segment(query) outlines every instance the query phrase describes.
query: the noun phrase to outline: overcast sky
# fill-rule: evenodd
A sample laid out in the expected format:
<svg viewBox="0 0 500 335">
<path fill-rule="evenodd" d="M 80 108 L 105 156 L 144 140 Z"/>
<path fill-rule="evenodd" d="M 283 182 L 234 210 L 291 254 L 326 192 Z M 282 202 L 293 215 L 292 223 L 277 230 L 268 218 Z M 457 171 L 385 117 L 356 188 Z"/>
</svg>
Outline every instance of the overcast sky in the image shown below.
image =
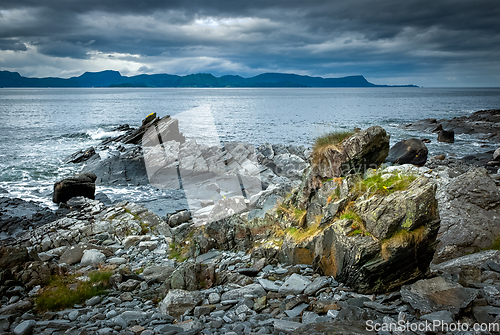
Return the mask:
<svg viewBox="0 0 500 335">
<path fill-rule="evenodd" d="M 267 72 L 280 72 L 332 77 L 362 74 L 370 81 L 377 84 L 414 84 L 422 86 L 500 86 L 500 0 L 349 0 L 335 1 L 293 0 L 282 1 L 198 0 L 140 1 L 126 0 L 1 0 L 0 5 L 0 69 L 18 72 L 25 76 L 45 77 L 50 76 L 66 77 L 77 76 L 86 71 L 117 70 L 126 75 L 165 73 L 182 75 L 203 72 L 216 75 L 237 74 L 248 77 Z"/>
</svg>

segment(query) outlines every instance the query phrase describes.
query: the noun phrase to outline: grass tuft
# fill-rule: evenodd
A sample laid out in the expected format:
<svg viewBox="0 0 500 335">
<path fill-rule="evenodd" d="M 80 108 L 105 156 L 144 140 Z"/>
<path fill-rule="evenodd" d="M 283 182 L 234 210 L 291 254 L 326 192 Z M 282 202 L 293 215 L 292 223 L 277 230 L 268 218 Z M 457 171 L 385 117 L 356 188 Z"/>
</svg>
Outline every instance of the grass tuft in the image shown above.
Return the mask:
<svg viewBox="0 0 500 335">
<path fill-rule="evenodd" d="M 400 174 L 396 172 L 391 174 L 390 178 L 383 179 L 381 174 L 376 174 L 368 178 L 359 181 L 355 184 L 354 189 L 359 195 L 363 194 L 369 190 L 370 190 L 370 195 L 380 194 L 387 195 L 394 192 L 399 191 L 406 190 L 408 187 L 418 176 L 414 175 Z"/>
<path fill-rule="evenodd" d="M 317 163 L 322 155 L 329 149 L 338 150 L 340 143 L 347 138 L 351 136 L 356 132 L 353 131 L 340 131 L 336 132 L 330 132 L 316 138 L 313 148 L 313 162 Z"/>
<path fill-rule="evenodd" d="M 41 312 L 49 310 L 55 311 L 73 307 L 76 304 L 81 304 L 86 300 L 96 295 L 101 295 L 106 293 L 106 289 L 109 285 L 109 279 L 113 273 L 109 271 L 97 271 L 89 273 L 89 281 L 78 281 L 75 275 L 67 276 L 56 276 L 52 277 L 49 283 L 38 295 L 35 299 L 36 311 Z"/>
</svg>

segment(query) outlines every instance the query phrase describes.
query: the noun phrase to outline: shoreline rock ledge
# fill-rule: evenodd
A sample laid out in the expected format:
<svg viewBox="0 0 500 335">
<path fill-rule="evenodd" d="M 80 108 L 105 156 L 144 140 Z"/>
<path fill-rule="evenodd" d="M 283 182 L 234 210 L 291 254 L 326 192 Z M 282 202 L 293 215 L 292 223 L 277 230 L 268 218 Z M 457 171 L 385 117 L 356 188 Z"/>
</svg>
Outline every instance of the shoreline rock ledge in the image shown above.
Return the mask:
<svg viewBox="0 0 500 335">
<path fill-rule="evenodd" d="M 500 230 L 499 211 L 500 197 L 497 183 L 485 169 L 431 160 L 432 168 L 408 164 L 391 166 L 380 165 L 388 155 L 388 134 L 380 126 L 356 133 L 319 160 L 309 159 L 311 165 L 286 193 L 274 180 L 282 178 L 271 171 L 264 172 L 270 187 L 255 195 L 245 211 L 198 226 L 188 214 L 168 222 L 142 206 L 126 201 L 107 206 L 97 200 L 78 197 L 68 199 L 66 212 L 53 221 L 20 234 L 0 248 L 0 333 L 86 335 L 239 334 L 370 334 L 368 324 L 404 324 L 409 326 L 404 332 L 377 332 L 381 335 L 391 334 L 420 335 L 425 332 L 414 331 L 434 322 L 473 324 L 500 322 L 500 253 L 498 245 Z M 295 155 L 290 148 L 266 145 L 258 152 L 269 170 L 298 172 L 304 163 L 293 156 L 296 165 L 274 164 Z M 60 294 L 69 296 L 87 285 L 105 289 L 106 293 L 81 297 L 65 305 L 48 306 L 41 297 L 52 299 Z M 350 168 L 341 174 L 340 166 L 348 162 Z M 464 335 L 469 333 L 451 331 L 450 334 Z M 484 335 L 499 333 L 487 330 Z"/>
</svg>

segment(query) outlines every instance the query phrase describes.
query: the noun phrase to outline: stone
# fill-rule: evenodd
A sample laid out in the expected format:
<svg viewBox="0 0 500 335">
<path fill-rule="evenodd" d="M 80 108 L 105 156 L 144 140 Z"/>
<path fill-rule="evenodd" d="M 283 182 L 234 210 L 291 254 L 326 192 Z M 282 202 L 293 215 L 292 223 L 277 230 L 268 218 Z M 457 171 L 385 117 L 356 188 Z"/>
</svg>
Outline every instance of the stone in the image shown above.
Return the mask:
<svg viewBox="0 0 500 335">
<path fill-rule="evenodd" d="M 487 300 L 488 304 L 489 305 L 497 307 L 500 307 L 500 288 L 499 286 L 491 285 L 485 285 L 481 290 L 482 296 Z"/>
<path fill-rule="evenodd" d="M 494 161 L 500 161 L 500 147 L 494 151 L 493 156 L 494 157 L 492 157 Z"/>
<path fill-rule="evenodd" d="M 96 249 L 87 249 L 89 250 L 85 250 L 81 259 L 80 264 L 81 266 L 96 265 L 103 263 L 105 263 L 106 259 L 106 257 L 103 253 Z"/>
<path fill-rule="evenodd" d="M 411 164 L 419 166 L 423 166 L 427 162 L 428 149 L 422 141 L 418 139 L 410 139 L 408 140 L 404 140 L 397 143 L 390 149 L 389 154 L 386 160 L 388 162 L 398 164 Z"/>
<path fill-rule="evenodd" d="M 169 291 L 166 297 L 160 302 L 159 307 L 160 313 L 167 314 L 176 318 L 178 318 L 188 310 L 192 309 L 199 304 L 202 300 L 200 293 L 196 291 L 191 292 L 177 289 L 174 289 Z"/>
<path fill-rule="evenodd" d="M 128 326 L 134 323 L 139 323 L 147 317 L 147 313 L 140 311 L 134 310 L 130 310 L 128 311 L 124 311 L 124 312 L 120 314 L 119 318 L 123 319 L 127 324 L 127 326 Z M 117 318 L 114 319 L 118 319 L 118 316 Z"/>
<path fill-rule="evenodd" d="M 318 291 L 323 288 L 329 286 L 330 282 L 328 278 L 329 277 L 321 276 L 316 278 L 315 278 L 313 282 L 308 285 L 304 290 L 304 294 L 309 295 L 315 295 L 317 291 Z"/>
<path fill-rule="evenodd" d="M 183 223 L 188 222 L 191 217 L 191 215 L 190 211 L 186 210 L 179 212 L 174 214 L 169 217 L 168 222 L 169 226 L 173 228 L 174 227 L 176 227 Z"/>
<path fill-rule="evenodd" d="M 276 284 L 275 282 L 267 279 L 259 278 L 258 277 L 258 281 L 261 286 L 267 291 L 278 292 L 281 286 L 281 285 Z"/>
<path fill-rule="evenodd" d="M 302 303 L 289 310 L 286 310 L 285 313 L 288 317 L 293 318 L 299 316 L 309 305 L 306 303 Z"/>
<path fill-rule="evenodd" d="M 433 261 L 436 264 L 482 250 L 489 249 L 495 242 L 496 237 L 500 235 L 500 190 L 485 168 L 471 168 L 466 172 L 442 184 L 437 194 L 439 213 L 441 220 L 438 243 Z"/>
<path fill-rule="evenodd" d="M 63 161 L 65 164 L 72 163 L 80 163 L 85 161 L 89 159 L 94 155 L 96 154 L 94 147 L 89 147 L 89 148 L 81 150 L 65 158 Z"/>
<path fill-rule="evenodd" d="M 225 292 L 222 294 L 221 299 L 222 301 L 229 300 L 239 300 L 243 299 L 245 295 L 251 295 L 256 297 L 259 298 L 266 295 L 266 292 L 260 284 L 251 284 L 240 288 Z"/>
<path fill-rule="evenodd" d="M 354 234 L 353 222 L 349 219 L 336 220 L 319 233 L 310 238 L 298 243 L 291 239 L 285 239 L 279 253 L 279 261 L 298 264 L 312 264 L 313 268 L 327 276 L 332 276 L 337 280 L 363 294 L 381 293 L 398 289 L 403 284 L 416 280 L 425 275 L 434 254 L 439 223 L 438 206 L 435 198 L 436 184 L 425 177 L 420 177 L 413 182 L 406 191 L 397 191 L 385 196 L 375 194 L 371 198 L 361 197 L 355 201 L 354 210 L 362 218 L 367 232 L 373 236 L 362 236 L 365 234 Z"/>
<path fill-rule="evenodd" d="M 156 249 L 158 244 L 157 243 L 156 241 L 141 241 L 138 246 L 137 248 L 142 251 L 147 250 L 152 251 Z"/>
<path fill-rule="evenodd" d="M 375 195 L 365 200 L 355 202 L 355 209 L 362 219 L 366 227 L 366 230 L 376 238 L 380 240 L 391 237 L 397 231 L 403 229 L 411 231 L 424 225 L 435 221 L 439 222 L 438 209 L 438 203 L 435 196 L 437 185 L 425 177 L 421 177 L 416 180 L 408 187 L 407 191 L 401 191 L 392 193 L 388 195 Z"/>
<path fill-rule="evenodd" d="M 0 315 L 18 314 L 22 314 L 32 308 L 32 305 L 30 301 L 26 300 L 22 300 L 17 302 L 16 303 L 5 306 L 0 307 Z"/>
<path fill-rule="evenodd" d="M 481 252 L 462 256 L 437 264 L 431 264 L 431 271 L 440 275 L 449 274 L 458 276 L 457 280 L 460 284 L 465 285 L 472 283 L 476 283 L 481 281 L 482 273 L 482 265 L 491 262 L 500 261 L 500 251 L 496 250 L 486 250 Z"/>
<path fill-rule="evenodd" d="M 304 311 L 302 314 L 302 323 L 305 324 L 309 324 L 314 323 L 319 316 L 318 314 L 314 313 L 315 312 Z"/>
<path fill-rule="evenodd" d="M 174 270 L 170 278 L 170 287 L 173 289 L 179 289 L 191 291 L 199 290 L 201 284 L 200 283 L 201 264 L 189 261 L 185 261 L 178 268 Z"/>
<path fill-rule="evenodd" d="M 276 319 L 274 321 L 274 330 L 277 332 L 283 332 L 288 333 L 292 332 L 298 328 L 299 328 L 303 325 L 302 324 L 298 322 L 284 320 Z"/>
<path fill-rule="evenodd" d="M 22 265 L 26 262 L 30 260 L 27 249 L 22 247 L 15 247 L 7 246 L 0 248 L 0 269 L 10 269 L 16 267 L 14 266 Z"/>
<path fill-rule="evenodd" d="M 141 283 L 141 281 L 133 279 L 129 279 L 119 284 L 118 287 L 119 290 L 125 292 L 131 292 L 135 290 Z"/>
<path fill-rule="evenodd" d="M 127 260 L 125 258 L 121 257 L 115 257 L 108 259 L 108 261 L 109 264 L 114 264 L 119 265 L 127 263 Z"/>
<path fill-rule="evenodd" d="M 150 235 L 128 235 L 123 242 L 124 248 L 127 249 L 131 247 L 136 245 L 139 242 L 144 241 L 148 241 L 152 238 L 151 237 Z"/>
<path fill-rule="evenodd" d="M 479 294 L 479 290 L 470 288 L 464 288 L 459 284 L 446 282 L 442 277 L 436 277 L 431 279 L 426 279 L 420 280 L 411 285 L 402 287 L 401 292 L 402 300 L 410 304 L 414 309 L 419 310 L 421 314 L 427 314 L 438 311 L 445 310 L 449 311 L 456 315 L 462 309 L 466 308 Z"/>
<path fill-rule="evenodd" d="M 21 323 L 15 328 L 13 333 L 16 335 L 27 335 L 31 334 L 34 329 L 36 325 L 36 321 L 34 320 L 26 320 Z"/>
<path fill-rule="evenodd" d="M 454 315 L 452 312 L 448 311 L 439 311 L 427 314 L 421 316 L 420 319 L 423 320 L 427 321 L 431 323 L 437 322 L 440 324 L 450 324 L 454 322 Z"/>
<path fill-rule="evenodd" d="M 389 145 L 390 137 L 382 127 L 378 126 L 373 126 L 363 131 L 359 131 L 343 141 L 335 148 L 329 148 L 323 151 L 314 157 L 312 166 L 307 169 L 304 176 L 305 180 L 301 185 L 301 191 L 303 199 L 308 199 L 310 194 L 314 191 L 319 188 L 324 180 L 348 175 L 355 171 L 363 172 L 370 168 L 377 168 L 380 164 L 384 162 L 389 152 Z"/>
<path fill-rule="evenodd" d="M 83 257 L 84 251 L 91 249 L 99 250 L 102 253 L 107 257 L 112 256 L 114 252 L 110 249 L 93 244 L 89 243 L 81 243 L 67 248 L 60 257 L 59 263 L 65 263 L 69 265 L 75 264 L 81 261 L 82 257 Z"/>
<path fill-rule="evenodd" d="M 58 203 L 66 203 L 70 199 L 74 197 L 81 196 L 91 199 L 95 199 L 95 182 L 97 177 L 94 173 L 89 172 L 85 173 L 79 174 L 71 178 L 64 179 L 54 184 L 53 202 Z"/>
<path fill-rule="evenodd" d="M 145 280 L 149 283 L 161 283 L 171 276 L 172 273 L 174 272 L 175 268 L 169 266 L 153 265 L 152 265 L 145 268 L 142 274 Z"/>
<path fill-rule="evenodd" d="M 453 143 L 454 143 L 454 131 L 453 129 L 451 130 L 444 130 L 438 131 L 438 142 Z"/>
<path fill-rule="evenodd" d="M 86 305 L 89 306 L 93 306 L 101 302 L 101 297 L 99 296 L 95 296 L 91 298 L 86 301 Z"/>
<path fill-rule="evenodd" d="M 289 277 L 279 289 L 279 293 L 286 295 L 293 294 L 298 294 L 302 293 L 309 284 L 311 284 L 311 281 L 307 278 L 301 275 L 293 273 L 290 277 Z"/>
<path fill-rule="evenodd" d="M 210 304 L 216 304 L 220 302 L 221 300 L 221 298 L 219 294 L 215 292 L 209 294 L 208 299 Z"/>
</svg>

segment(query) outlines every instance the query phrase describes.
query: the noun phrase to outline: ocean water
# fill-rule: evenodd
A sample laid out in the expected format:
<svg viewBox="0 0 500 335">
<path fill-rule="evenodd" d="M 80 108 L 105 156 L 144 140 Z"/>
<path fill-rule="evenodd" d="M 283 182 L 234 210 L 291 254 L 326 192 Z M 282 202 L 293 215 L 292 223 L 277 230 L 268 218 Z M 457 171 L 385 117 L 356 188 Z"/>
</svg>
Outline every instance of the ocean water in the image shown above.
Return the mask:
<svg viewBox="0 0 500 335">
<path fill-rule="evenodd" d="M 358 127 L 364 129 L 372 125 L 382 125 L 391 135 L 391 144 L 413 137 L 425 137 L 433 140 L 428 146 L 431 155 L 442 154 L 453 154 L 459 157 L 478 152 L 496 149 L 497 145 L 480 139 L 476 136 L 457 135 L 455 144 L 437 143 L 437 135 L 399 129 L 399 125 L 425 118 L 449 118 L 466 115 L 482 109 L 500 108 L 500 88 L 300 88 L 188 89 L 184 88 L 162 89 L 131 88 L 65 89 L 0 89 L 0 187 L 8 191 L 7 195 L 37 201 L 44 205 L 54 207 L 51 201 L 53 182 L 79 172 L 82 165 L 63 164 L 62 160 L 73 152 L 96 144 L 106 137 L 119 135 L 110 131 L 120 124 L 140 125 L 142 119 L 151 112 L 156 112 L 158 116 L 177 115 L 181 118 L 180 128 L 184 133 L 201 141 L 213 139 L 213 126 L 208 132 L 204 124 L 214 124 L 219 141 L 245 141 L 257 146 L 265 142 L 311 146 L 314 138 L 324 132 Z M 97 191 L 105 194 L 112 200 L 124 199 L 146 204 L 159 197 L 169 197 L 180 201 L 178 193 L 144 187 L 97 187 Z"/>
</svg>

